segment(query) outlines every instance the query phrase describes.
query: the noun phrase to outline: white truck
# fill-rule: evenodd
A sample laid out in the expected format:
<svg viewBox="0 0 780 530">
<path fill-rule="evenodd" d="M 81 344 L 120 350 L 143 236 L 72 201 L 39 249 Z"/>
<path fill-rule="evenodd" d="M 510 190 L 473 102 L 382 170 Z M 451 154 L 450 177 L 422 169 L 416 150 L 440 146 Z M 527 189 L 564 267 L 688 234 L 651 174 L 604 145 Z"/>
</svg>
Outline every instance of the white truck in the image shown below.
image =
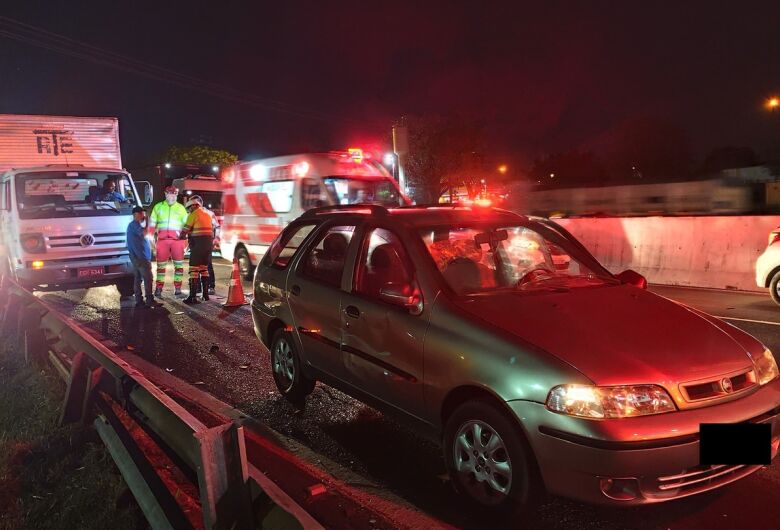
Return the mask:
<svg viewBox="0 0 780 530">
<path fill-rule="evenodd" d="M 44 291 L 63 290 L 115 284 L 123 297 L 133 293 L 133 276 L 126 245 L 126 229 L 132 218 L 131 208 L 151 202 L 152 188 L 148 182 L 142 183 L 140 196 L 130 174 L 122 168 L 117 118 L 0 114 L 0 273 L 9 275 L 28 289 Z"/>
</svg>

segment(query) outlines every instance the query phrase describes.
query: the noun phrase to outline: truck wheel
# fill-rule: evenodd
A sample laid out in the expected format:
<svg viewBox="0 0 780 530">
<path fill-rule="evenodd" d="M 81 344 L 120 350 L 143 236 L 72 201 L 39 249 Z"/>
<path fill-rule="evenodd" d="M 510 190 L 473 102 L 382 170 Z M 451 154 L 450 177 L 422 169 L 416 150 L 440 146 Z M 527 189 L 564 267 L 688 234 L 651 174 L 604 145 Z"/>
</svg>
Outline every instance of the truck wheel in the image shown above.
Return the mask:
<svg viewBox="0 0 780 530">
<path fill-rule="evenodd" d="M 493 515 L 523 518 L 529 517 L 543 495 L 544 491 L 534 455 L 517 422 L 486 401 L 477 400 L 464 403 L 453 412 L 446 422 L 443 441 L 445 461 L 453 486 L 479 510 Z"/>
<path fill-rule="evenodd" d="M 772 300 L 778 305 L 780 305 L 780 270 L 773 275 L 771 280 L 769 290 Z"/>
<path fill-rule="evenodd" d="M 254 269 L 250 256 L 245 247 L 239 247 L 235 252 L 235 256 L 238 262 L 239 266 L 239 270 L 243 279 L 247 281 L 252 281 L 253 277 Z"/>
<path fill-rule="evenodd" d="M 121 298 L 126 298 L 134 295 L 134 281 L 131 277 L 131 279 L 124 279 L 118 282 L 116 286 Z"/>
<path fill-rule="evenodd" d="M 300 358 L 291 333 L 279 328 L 273 335 L 270 351 L 271 365 L 274 381 L 280 393 L 296 407 L 302 409 L 305 401 L 305 397 L 312 392 L 315 386 L 315 381 L 309 378 L 302 372 Z"/>
</svg>

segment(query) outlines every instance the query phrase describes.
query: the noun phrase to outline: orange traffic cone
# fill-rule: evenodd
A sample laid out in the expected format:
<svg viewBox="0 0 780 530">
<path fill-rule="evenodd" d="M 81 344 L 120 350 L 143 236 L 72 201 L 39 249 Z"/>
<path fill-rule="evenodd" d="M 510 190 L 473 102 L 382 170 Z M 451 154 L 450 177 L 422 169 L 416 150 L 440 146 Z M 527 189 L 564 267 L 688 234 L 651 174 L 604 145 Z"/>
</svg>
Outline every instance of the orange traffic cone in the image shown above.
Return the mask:
<svg viewBox="0 0 780 530">
<path fill-rule="evenodd" d="M 223 305 L 223 307 L 234 307 L 248 304 L 244 294 L 240 276 L 240 272 L 237 259 L 234 256 L 233 264 L 233 268 L 229 286 L 227 301 Z"/>
</svg>

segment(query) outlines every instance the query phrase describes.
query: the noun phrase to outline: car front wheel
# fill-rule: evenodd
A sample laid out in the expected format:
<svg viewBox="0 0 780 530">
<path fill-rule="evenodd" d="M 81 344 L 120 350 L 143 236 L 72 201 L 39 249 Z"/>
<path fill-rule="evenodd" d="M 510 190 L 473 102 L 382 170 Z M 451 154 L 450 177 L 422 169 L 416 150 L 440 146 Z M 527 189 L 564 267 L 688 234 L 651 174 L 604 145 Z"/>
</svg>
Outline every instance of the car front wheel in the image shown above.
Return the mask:
<svg viewBox="0 0 780 530">
<path fill-rule="evenodd" d="M 780 305 L 780 271 L 777 271 L 772 277 L 769 290 L 772 299 L 776 304 Z"/>
<path fill-rule="evenodd" d="M 543 488 L 532 452 L 517 424 L 491 404 L 484 401 L 472 401 L 463 404 L 454 411 L 446 423 L 444 437 L 445 461 L 453 484 L 458 492 L 465 496 L 479 509 L 503 515 L 527 516 L 542 496 Z"/>
<path fill-rule="evenodd" d="M 315 381 L 307 377 L 301 370 L 301 362 L 291 334 L 281 329 L 273 335 L 270 349 L 271 355 L 271 365 L 274 381 L 280 393 L 298 408 L 302 408 L 306 396 L 312 392 L 315 386 Z"/>
</svg>

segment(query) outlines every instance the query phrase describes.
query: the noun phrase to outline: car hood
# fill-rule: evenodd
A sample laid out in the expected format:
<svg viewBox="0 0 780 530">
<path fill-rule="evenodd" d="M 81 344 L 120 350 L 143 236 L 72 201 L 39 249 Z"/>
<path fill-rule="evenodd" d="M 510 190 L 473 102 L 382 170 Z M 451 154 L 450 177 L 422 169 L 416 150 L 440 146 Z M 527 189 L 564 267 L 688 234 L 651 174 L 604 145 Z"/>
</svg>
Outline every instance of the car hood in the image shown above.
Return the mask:
<svg viewBox="0 0 780 530">
<path fill-rule="evenodd" d="M 744 346 L 748 346 L 743 336 L 741 345 L 728 333 L 703 316 L 684 306 L 647 291 L 625 285 L 573 289 L 563 292 L 502 292 L 460 300 L 455 303 L 465 311 L 509 332 L 570 364 L 598 385 L 638 384 L 642 383 L 673 384 L 719 375 L 751 367 L 752 362 Z M 761 345 L 751 337 L 757 348 Z"/>
</svg>

